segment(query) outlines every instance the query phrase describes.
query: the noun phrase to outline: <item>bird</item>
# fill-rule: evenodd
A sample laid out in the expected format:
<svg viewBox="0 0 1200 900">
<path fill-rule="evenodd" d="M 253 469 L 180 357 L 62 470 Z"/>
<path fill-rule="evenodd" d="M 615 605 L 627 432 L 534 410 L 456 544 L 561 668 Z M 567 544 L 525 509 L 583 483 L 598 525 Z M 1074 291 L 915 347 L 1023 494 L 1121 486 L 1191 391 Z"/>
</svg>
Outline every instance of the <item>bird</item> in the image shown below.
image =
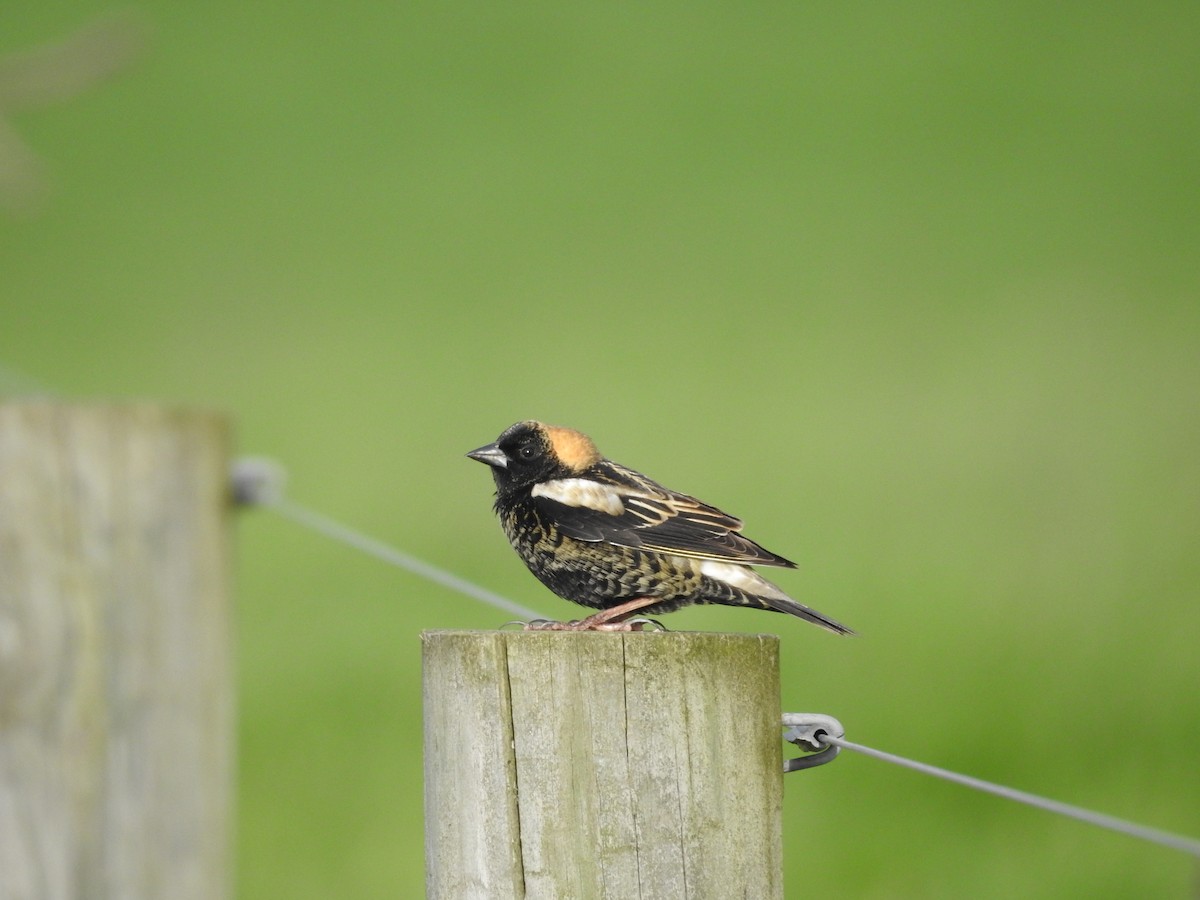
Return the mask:
<svg viewBox="0 0 1200 900">
<path fill-rule="evenodd" d="M 790 597 L 750 567 L 796 568 L 795 563 L 742 536 L 743 521 L 691 496 L 667 488 L 636 471 L 602 456 L 592 439 L 578 430 L 526 419 L 510 426 L 494 441 L 465 455 L 490 467 L 496 487 L 494 508 L 509 542 L 533 574 L 559 597 L 599 611 L 575 622 L 529 622 L 525 628 L 580 631 L 640 631 L 645 618 L 697 603 L 758 608 L 794 615 L 839 635 L 854 634 L 850 628 Z"/>
</svg>

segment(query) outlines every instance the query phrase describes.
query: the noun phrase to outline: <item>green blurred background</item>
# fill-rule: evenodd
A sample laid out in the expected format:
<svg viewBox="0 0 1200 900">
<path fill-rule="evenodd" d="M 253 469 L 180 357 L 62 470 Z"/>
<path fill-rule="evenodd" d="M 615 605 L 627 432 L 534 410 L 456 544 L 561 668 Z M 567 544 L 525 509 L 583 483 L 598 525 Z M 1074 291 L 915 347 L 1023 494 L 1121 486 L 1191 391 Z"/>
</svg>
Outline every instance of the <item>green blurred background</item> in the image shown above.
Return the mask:
<svg viewBox="0 0 1200 900">
<path fill-rule="evenodd" d="M 127 13 L 147 40 L 136 64 L 76 99 L 3 114 L 44 168 L 41 196 L 10 198 L 0 225 L 0 362 L 72 398 L 151 398 L 230 411 L 240 451 L 277 457 L 291 472 L 291 496 L 556 618 L 578 612 L 537 586 L 508 548 L 491 515 L 489 473 L 462 456 L 518 418 L 536 417 L 590 431 L 607 454 L 748 519 L 750 535 L 802 564 L 782 586 L 863 634 L 844 640 L 768 613 L 699 608 L 670 616 L 673 629 L 772 631 L 783 636 L 784 709 L 836 714 L 852 739 L 1164 828 L 1200 836 L 1200 602 L 1200 6 L 1194 3 L 641 4 L 156 3 Z M 240 897 L 412 897 L 422 892 L 419 630 L 496 627 L 504 615 L 332 544 L 261 511 L 238 521 L 240 723 L 237 882 Z M 832 766 L 786 778 L 787 895 L 835 897 L 1184 897 L 1198 876 L 1188 857 L 848 755 Z M 112 8 L 98 1 L 0 5 L 0 54 L 59 39 Z"/>
</svg>

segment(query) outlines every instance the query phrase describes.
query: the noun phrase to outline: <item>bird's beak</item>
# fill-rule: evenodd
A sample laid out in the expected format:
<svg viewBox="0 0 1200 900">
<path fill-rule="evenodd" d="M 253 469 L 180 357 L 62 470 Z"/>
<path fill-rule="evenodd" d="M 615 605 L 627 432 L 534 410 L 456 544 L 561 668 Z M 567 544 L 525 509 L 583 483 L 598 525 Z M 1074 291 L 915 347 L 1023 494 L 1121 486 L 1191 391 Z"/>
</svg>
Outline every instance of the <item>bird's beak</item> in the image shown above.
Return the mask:
<svg viewBox="0 0 1200 900">
<path fill-rule="evenodd" d="M 507 468 L 508 464 L 508 459 L 504 452 L 500 449 L 496 443 L 491 443 L 465 454 L 470 458 L 495 468 Z"/>
</svg>

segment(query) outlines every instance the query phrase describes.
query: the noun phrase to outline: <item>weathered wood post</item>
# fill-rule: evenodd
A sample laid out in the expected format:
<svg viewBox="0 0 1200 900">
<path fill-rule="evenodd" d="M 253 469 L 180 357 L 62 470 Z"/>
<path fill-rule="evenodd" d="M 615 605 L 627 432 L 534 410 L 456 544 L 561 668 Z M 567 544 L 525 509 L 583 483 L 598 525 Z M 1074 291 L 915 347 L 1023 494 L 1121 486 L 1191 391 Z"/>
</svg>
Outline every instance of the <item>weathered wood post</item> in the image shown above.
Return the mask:
<svg viewBox="0 0 1200 900">
<path fill-rule="evenodd" d="M 427 632 L 423 635 L 427 899 L 472 898 L 608 898 L 612 900 L 782 898 L 781 833 L 782 773 L 778 640 L 775 636 L 697 633 Z"/>
<path fill-rule="evenodd" d="M 0 404 L 0 899 L 71 900 L 78 898 L 218 898 L 229 897 L 233 742 L 230 616 L 228 589 L 226 426 L 216 415 L 143 406 L 84 406 L 31 402 Z"/>
</svg>

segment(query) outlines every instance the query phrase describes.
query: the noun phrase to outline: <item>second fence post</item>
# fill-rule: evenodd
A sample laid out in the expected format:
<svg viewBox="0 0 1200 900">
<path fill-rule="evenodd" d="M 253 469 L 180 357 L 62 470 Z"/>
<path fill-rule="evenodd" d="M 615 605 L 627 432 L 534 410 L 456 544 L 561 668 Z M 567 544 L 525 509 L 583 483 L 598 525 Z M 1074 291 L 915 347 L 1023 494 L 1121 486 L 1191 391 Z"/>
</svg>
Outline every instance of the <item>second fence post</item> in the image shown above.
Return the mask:
<svg viewBox="0 0 1200 900">
<path fill-rule="evenodd" d="M 432 898 L 675 898 L 782 898 L 781 806 L 783 786 L 777 637 L 699 633 L 426 632 L 424 658 L 427 897 Z"/>
<path fill-rule="evenodd" d="M 0 897 L 51 900 L 150 900 L 219 900 L 232 894 L 231 840 L 234 753 L 231 609 L 229 591 L 227 424 L 216 414 L 139 404 L 113 406 L 28 402 L 0 404 Z"/>
</svg>

